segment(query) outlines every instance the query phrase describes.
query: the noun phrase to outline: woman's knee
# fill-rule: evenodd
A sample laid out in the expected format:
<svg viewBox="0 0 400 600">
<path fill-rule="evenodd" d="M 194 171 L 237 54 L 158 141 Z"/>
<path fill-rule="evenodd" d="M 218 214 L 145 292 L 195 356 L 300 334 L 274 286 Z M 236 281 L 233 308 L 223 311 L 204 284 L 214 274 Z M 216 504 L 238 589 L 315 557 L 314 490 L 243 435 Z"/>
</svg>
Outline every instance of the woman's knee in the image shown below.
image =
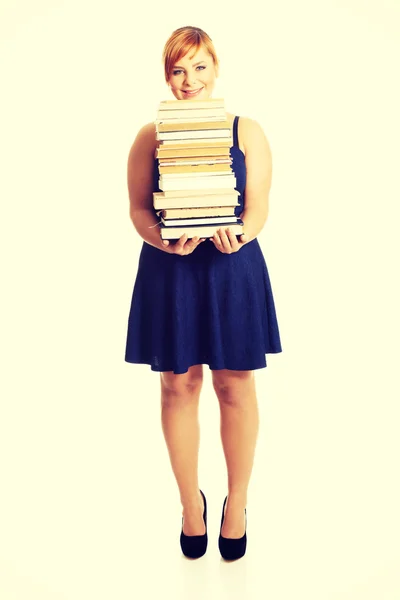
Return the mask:
<svg viewBox="0 0 400 600">
<path fill-rule="evenodd" d="M 237 390 L 250 384 L 254 379 L 254 371 L 251 370 L 243 371 L 224 369 L 212 371 L 212 381 L 214 389 L 219 395 L 229 395 Z"/>
<path fill-rule="evenodd" d="M 198 392 L 202 385 L 203 381 L 203 366 L 202 364 L 190 366 L 186 373 L 180 374 L 176 374 L 172 371 L 165 371 L 160 373 L 162 391 L 168 394 L 172 394 L 185 397 L 194 392 Z"/>
</svg>

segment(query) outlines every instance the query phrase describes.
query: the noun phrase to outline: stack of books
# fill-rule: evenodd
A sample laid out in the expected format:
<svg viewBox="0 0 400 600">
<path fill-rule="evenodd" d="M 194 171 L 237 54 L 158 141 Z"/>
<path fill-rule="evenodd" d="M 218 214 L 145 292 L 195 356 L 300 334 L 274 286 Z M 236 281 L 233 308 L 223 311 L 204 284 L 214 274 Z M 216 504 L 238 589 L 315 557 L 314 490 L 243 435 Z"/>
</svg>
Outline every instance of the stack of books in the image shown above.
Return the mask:
<svg viewBox="0 0 400 600">
<path fill-rule="evenodd" d="M 239 205 L 238 200 L 239 192 L 235 189 L 236 178 L 231 166 L 230 148 L 233 142 L 231 129 L 226 116 L 223 99 L 208 99 L 199 101 L 168 100 L 160 103 L 155 123 L 156 127 L 156 139 L 160 142 L 156 153 L 159 163 L 159 176 L 158 185 L 161 192 L 153 192 L 153 205 L 161 219 L 160 226 L 162 239 L 179 239 L 184 233 L 190 238 L 196 237 L 203 238 L 212 237 L 221 226 L 229 227 L 237 236 L 243 234 L 243 221 L 235 215 L 235 207 Z"/>
</svg>

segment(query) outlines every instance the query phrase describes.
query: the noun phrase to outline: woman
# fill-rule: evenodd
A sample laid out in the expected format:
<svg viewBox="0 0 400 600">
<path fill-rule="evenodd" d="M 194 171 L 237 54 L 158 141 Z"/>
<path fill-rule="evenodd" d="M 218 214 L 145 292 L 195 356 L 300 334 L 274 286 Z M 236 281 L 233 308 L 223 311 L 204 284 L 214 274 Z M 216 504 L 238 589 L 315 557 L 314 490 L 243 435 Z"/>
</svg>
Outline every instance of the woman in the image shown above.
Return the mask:
<svg viewBox="0 0 400 600">
<path fill-rule="evenodd" d="M 244 222 L 244 235 L 237 237 L 224 226 L 210 239 L 189 239 L 185 235 L 174 243 L 161 239 L 157 216 L 153 206 L 153 191 L 159 191 L 154 122 L 147 124 L 140 130 L 130 151 L 128 162 L 128 185 L 130 200 L 130 217 L 143 242 L 129 316 L 125 358 L 126 362 L 150 364 L 152 370 L 160 372 L 162 426 L 183 509 L 180 543 L 185 556 L 198 557 L 205 553 L 207 545 L 207 501 L 198 484 L 198 462 L 199 440 L 198 405 L 203 379 L 203 364 L 207 364 L 212 373 L 212 382 L 220 405 L 222 443 L 228 471 L 228 494 L 223 504 L 218 548 L 224 558 L 235 559 L 244 555 L 246 548 L 246 515 L 247 491 L 253 463 L 259 421 L 253 369 L 266 367 L 265 354 L 282 352 L 272 291 L 265 261 L 257 238 L 268 217 L 268 198 L 271 182 L 271 155 L 266 137 L 257 121 L 227 113 L 235 144 L 231 147 L 232 167 L 240 194 L 235 212 Z M 166 81 L 176 99 L 186 102 L 211 98 L 219 68 L 214 46 L 208 35 L 199 28 L 187 26 L 174 31 L 165 45 L 163 56 Z"/>
</svg>

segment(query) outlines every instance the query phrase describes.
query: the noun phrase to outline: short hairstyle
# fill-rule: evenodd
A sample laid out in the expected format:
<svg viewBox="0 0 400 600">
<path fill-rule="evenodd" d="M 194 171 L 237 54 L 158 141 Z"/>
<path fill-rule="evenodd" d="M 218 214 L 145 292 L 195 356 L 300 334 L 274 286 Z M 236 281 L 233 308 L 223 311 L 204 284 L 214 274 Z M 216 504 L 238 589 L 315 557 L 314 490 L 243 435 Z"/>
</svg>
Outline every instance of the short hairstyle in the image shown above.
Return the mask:
<svg viewBox="0 0 400 600">
<path fill-rule="evenodd" d="M 172 72 L 174 64 L 177 62 L 193 48 L 196 52 L 202 46 L 212 57 L 215 67 L 218 67 L 219 63 L 213 43 L 208 34 L 198 27 L 189 26 L 185 26 L 175 30 L 171 35 L 165 44 L 162 57 L 164 64 L 165 79 L 167 83 Z"/>
</svg>

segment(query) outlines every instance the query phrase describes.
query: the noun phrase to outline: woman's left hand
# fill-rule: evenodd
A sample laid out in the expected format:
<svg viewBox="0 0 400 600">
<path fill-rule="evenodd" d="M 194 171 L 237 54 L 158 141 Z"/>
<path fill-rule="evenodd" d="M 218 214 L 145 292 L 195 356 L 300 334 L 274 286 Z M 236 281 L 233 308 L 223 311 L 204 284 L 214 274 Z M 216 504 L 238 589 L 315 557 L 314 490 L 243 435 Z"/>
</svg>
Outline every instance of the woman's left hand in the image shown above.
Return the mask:
<svg viewBox="0 0 400 600">
<path fill-rule="evenodd" d="M 220 252 L 229 254 L 237 251 L 248 242 L 246 234 L 239 235 L 239 241 L 236 234 L 232 233 L 229 228 L 222 228 L 222 227 L 215 232 L 214 236 L 209 238 L 214 245 Z"/>
</svg>

